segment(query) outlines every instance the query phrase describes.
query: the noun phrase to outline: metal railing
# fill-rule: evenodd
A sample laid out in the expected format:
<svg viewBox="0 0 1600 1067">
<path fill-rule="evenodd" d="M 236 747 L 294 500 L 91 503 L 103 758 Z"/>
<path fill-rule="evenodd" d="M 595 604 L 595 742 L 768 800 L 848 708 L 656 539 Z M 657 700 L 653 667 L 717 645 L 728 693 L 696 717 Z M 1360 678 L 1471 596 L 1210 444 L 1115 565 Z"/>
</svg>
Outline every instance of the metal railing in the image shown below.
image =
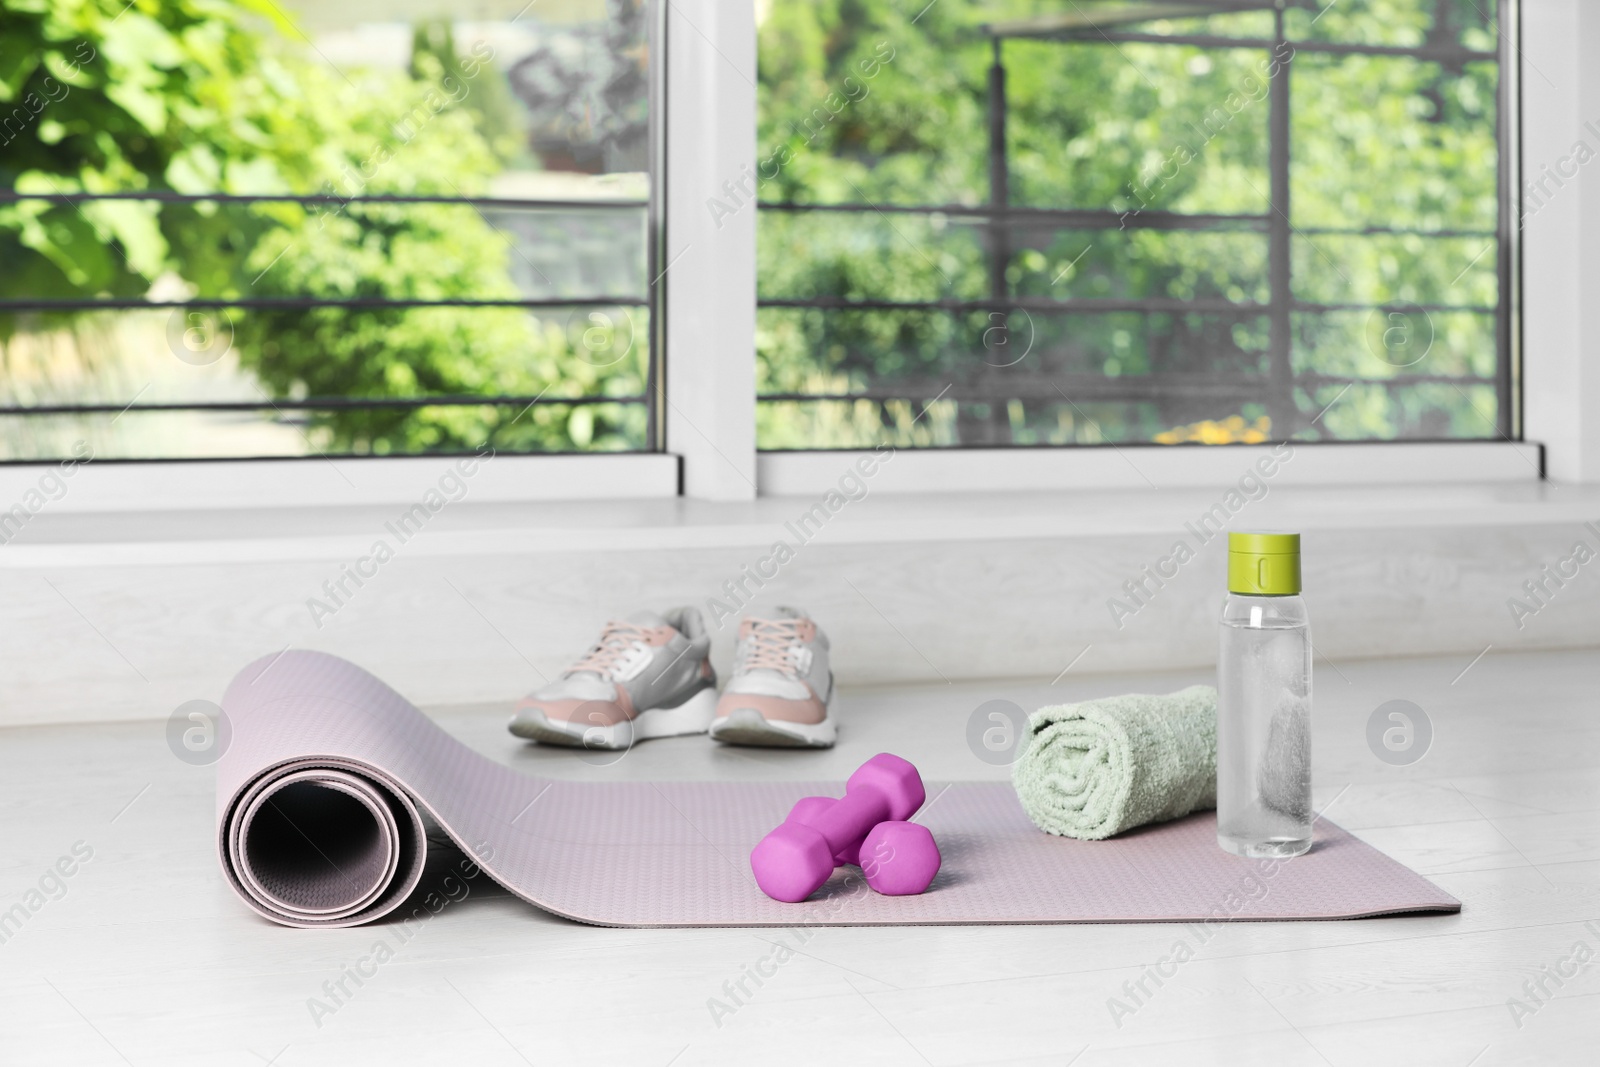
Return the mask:
<svg viewBox="0 0 1600 1067">
<path fill-rule="evenodd" d="M 1204 396 L 1260 401 L 1270 414 L 1276 437 L 1305 424 L 1294 398 L 1294 390 L 1359 383 L 1391 390 L 1425 384 L 1493 386 L 1499 399 L 1494 431 L 1504 439 L 1521 433 L 1515 380 L 1519 335 L 1516 304 L 1515 153 L 1510 149 L 1515 112 L 1514 44 L 1502 31 L 1499 51 L 1481 51 L 1450 41 L 1429 40 L 1410 46 L 1287 38 L 1283 8 L 1260 0 L 1190 0 L 1184 3 L 1129 5 L 1117 10 L 1087 12 L 1077 7 L 1062 16 L 985 26 L 994 57 L 989 71 L 987 161 L 990 201 L 981 205 L 761 202 L 759 211 L 785 214 L 844 213 L 972 220 L 982 231 L 989 291 L 985 299 L 886 300 L 819 296 L 761 296 L 759 308 L 826 312 L 919 311 L 938 313 L 1205 313 L 1217 316 L 1268 319 L 1267 373 L 1258 377 L 1156 371 L 1116 378 L 1086 374 L 1019 376 L 1009 371 L 1005 384 L 911 380 L 845 392 L 769 392 L 757 397 L 761 403 L 873 402 L 904 401 L 1037 401 L 1060 404 L 1064 394 L 1085 399 L 1142 400 Z M 1275 57 L 1300 52 L 1413 58 L 1458 70 L 1468 63 L 1497 63 L 1501 72 L 1495 112 L 1499 153 L 1497 229 L 1417 229 L 1400 226 L 1296 227 L 1291 223 L 1290 62 L 1286 59 L 1268 85 L 1268 210 L 1255 215 L 1039 208 L 1011 204 L 1004 42 L 1019 39 L 1109 46 L 1127 44 L 1258 50 Z M 1267 237 L 1267 301 L 1154 296 L 1048 298 L 1015 294 L 1006 274 L 1012 263 L 1013 231 L 1023 227 L 1045 235 L 1071 229 L 1243 232 Z M 1318 302 L 1296 298 L 1293 287 L 1294 239 L 1314 236 L 1478 238 L 1496 242 L 1496 304 Z M 1366 377 L 1296 371 L 1292 359 L 1296 315 L 1336 312 L 1447 312 L 1495 317 L 1496 369 L 1492 376 L 1419 374 Z M 1270 38 L 1245 38 L 1199 33 L 1153 33 L 1120 28 L 1119 22 L 1241 12 L 1271 12 L 1274 32 Z M 1515 0 L 1490 1 L 1490 12 L 1503 23 L 1516 20 Z M 1317 12 L 1323 5 L 1296 1 L 1295 5 Z"/>
<path fill-rule="evenodd" d="M 138 297 L 104 297 L 58 298 L 0 297 L 0 314 L 185 310 L 208 311 L 308 311 L 320 309 L 375 310 L 425 308 L 514 308 L 532 311 L 545 309 L 644 308 L 654 311 L 654 292 L 502 298 L 446 298 L 278 296 L 214 296 L 161 300 Z M 658 363 L 652 351 L 646 363 L 646 389 L 637 395 L 511 395 L 317 396 L 231 401 L 175 401 L 169 402 L 18 404 L 0 405 L 0 417 L 30 417 L 104 413 L 133 414 L 144 412 L 268 412 L 340 410 L 404 410 L 441 407 L 538 406 L 576 407 L 598 405 L 645 406 L 647 412 L 646 449 L 658 438 L 653 397 Z M 532 199 L 379 194 L 371 196 L 186 194 L 161 190 L 102 193 L 22 193 L 0 189 L 0 206 L 31 200 L 79 206 L 99 201 L 153 202 L 184 207 L 230 205 L 248 208 L 262 203 L 286 203 L 347 209 L 383 205 L 461 206 L 483 211 L 639 213 L 651 224 L 652 200 L 614 200 Z"/>
</svg>

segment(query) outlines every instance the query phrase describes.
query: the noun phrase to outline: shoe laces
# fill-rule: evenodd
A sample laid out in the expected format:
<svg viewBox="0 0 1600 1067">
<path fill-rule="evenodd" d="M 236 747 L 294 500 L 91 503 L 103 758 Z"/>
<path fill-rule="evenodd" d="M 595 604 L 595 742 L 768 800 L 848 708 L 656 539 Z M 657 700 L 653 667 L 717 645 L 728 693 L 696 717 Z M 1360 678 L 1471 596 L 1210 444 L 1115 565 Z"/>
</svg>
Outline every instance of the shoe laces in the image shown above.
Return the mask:
<svg viewBox="0 0 1600 1067">
<path fill-rule="evenodd" d="M 790 658 L 790 652 L 800 641 L 799 625 L 802 620 L 796 619 L 767 620 L 752 618 L 743 666 L 745 670 L 769 669 L 790 675 L 796 674 L 794 661 Z"/>
<path fill-rule="evenodd" d="M 646 641 L 648 634 L 647 628 L 629 622 L 612 620 L 605 625 L 597 643 L 586 652 L 583 658 L 567 669 L 566 674 L 590 672 L 606 677 L 638 643 Z"/>
</svg>

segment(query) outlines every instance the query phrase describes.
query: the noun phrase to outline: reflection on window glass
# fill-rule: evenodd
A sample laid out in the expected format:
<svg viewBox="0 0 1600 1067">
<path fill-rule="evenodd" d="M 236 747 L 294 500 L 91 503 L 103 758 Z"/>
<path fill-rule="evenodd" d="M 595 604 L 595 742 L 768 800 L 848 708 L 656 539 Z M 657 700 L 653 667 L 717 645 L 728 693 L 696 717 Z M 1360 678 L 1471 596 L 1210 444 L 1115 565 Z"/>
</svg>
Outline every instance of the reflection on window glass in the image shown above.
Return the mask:
<svg viewBox="0 0 1600 1067">
<path fill-rule="evenodd" d="M 7 13 L 6 54 L 26 57 L 6 75 L 21 106 L 0 119 L 0 266 L 0 460 L 68 456 L 79 439 L 105 458 L 184 458 L 473 451 L 488 442 L 505 451 L 637 450 L 650 447 L 648 4 L 643 0 L 473 0 L 355 0 L 337 5 L 300 0 L 42 0 Z"/>
<path fill-rule="evenodd" d="M 944 0 L 930 7 L 887 0 L 759 0 L 759 192 L 758 440 L 764 449 L 845 448 L 886 441 L 905 447 L 1219 443 L 1252 441 L 1493 438 L 1517 432 L 1505 301 L 1512 255 L 1501 243 L 1498 34 L 1492 0 L 1344 0 L 1340 5 L 1124 0 Z"/>
</svg>

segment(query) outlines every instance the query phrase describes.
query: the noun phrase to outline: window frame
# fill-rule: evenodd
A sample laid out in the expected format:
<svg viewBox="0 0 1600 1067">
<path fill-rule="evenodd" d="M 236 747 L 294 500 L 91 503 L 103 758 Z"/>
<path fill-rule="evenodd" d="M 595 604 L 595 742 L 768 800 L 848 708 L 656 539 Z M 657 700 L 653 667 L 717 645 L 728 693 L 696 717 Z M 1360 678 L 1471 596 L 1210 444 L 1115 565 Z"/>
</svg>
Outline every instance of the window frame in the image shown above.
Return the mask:
<svg viewBox="0 0 1600 1067">
<path fill-rule="evenodd" d="M 350 299 L 299 296 L 219 298 L 76 297 L 65 299 L 0 296 L 0 312 L 105 310 L 222 314 L 239 310 L 309 310 L 317 308 L 512 307 L 530 311 L 647 308 L 650 341 L 642 391 L 618 398 L 597 393 L 580 396 L 463 394 L 393 398 L 333 396 L 289 400 L 261 393 L 260 400 L 177 399 L 172 401 L 23 404 L 0 407 L 0 415 L 21 419 L 65 415 L 121 415 L 163 411 L 212 413 L 470 407 L 488 404 L 523 410 L 535 407 L 634 405 L 645 411 L 641 447 L 623 452 L 548 451 L 499 453 L 500 469 L 517 468 L 516 491 L 503 484 L 490 496 L 523 500 L 677 496 L 682 482 L 680 462 L 666 455 L 658 385 L 662 376 L 662 321 L 658 265 L 664 206 L 659 181 L 660 109 L 665 93 L 657 63 L 648 70 L 650 189 L 647 199 L 566 199 L 427 194 L 356 194 L 346 198 L 337 193 L 199 194 L 160 190 L 101 193 L 0 193 L 5 202 L 36 201 L 76 206 L 87 201 L 128 201 L 245 209 L 260 203 L 295 203 L 314 213 L 365 205 L 441 205 L 487 212 L 642 214 L 645 247 L 643 292 L 525 296 L 514 299 L 369 297 Z M 443 467 L 491 451 L 492 439 L 477 449 L 387 455 L 321 451 L 308 439 L 305 453 L 226 456 L 65 457 L 0 460 L 0 493 L 12 485 L 25 492 L 39 473 L 31 469 L 64 465 L 95 471 L 76 481 L 96 487 L 79 493 L 66 510 L 82 507 L 87 496 L 110 510 L 124 510 L 134 498 L 151 507 L 246 506 L 223 503 L 252 495 L 235 491 L 240 482 L 259 487 L 266 506 L 312 503 L 396 503 L 415 495 L 416 472 Z M 652 0 L 646 17 L 648 53 L 661 55 L 661 5 Z M 329 500 L 324 478 L 333 475 L 348 490 L 348 501 Z M 573 481 L 574 460 L 594 461 L 589 479 Z M 121 488 L 133 476 L 143 489 L 132 497 Z"/>
<path fill-rule="evenodd" d="M 652 179 L 649 244 L 654 376 L 651 453 L 503 456 L 494 500 L 669 497 L 727 500 L 827 491 L 850 461 L 846 451 L 757 452 L 755 437 L 755 210 L 718 220 L 706 208 L 756 155 L 756 30 L 753 3 L 718 0 L 651 0 Z M 1570 47 L 1580 15 L 1541 14 L 1524 40 L 1522 0 L 1501 0 L 1501 194 L 1515 210 L 1501 212 L 1501 253 L 1512 260 L 1504 317 L 1513 372 L 1525 383 L 1548 366 L 1562 377 L 1554 383 L 1540 374 L 1538 413 L 1513 410 L 1513 432 L 1500 441 L 1296 443 L 1296 451 L 1316 450 L 1315 476 L 1286 476 L 1285 484 L 1512 481 L 1539 481 L 1546 470 L 1541 433 L 1552 431 L 1551 469 L 1565 469 L 1575 453 L 1600 455 L 1600 431 L 1579 429 L 1575 413 L 1557 400 L 1574 368 L 1523 347 L 1523 294 L 1550 285 L 1540 312 L 1573 316 L 1583 298 L 1576 288 L 1555 286 L 1557 272 L 1572 268 L 1573 257 L 1525 257 L 1520 225 L 1524 160 L 1522 78 L 1526 50 L 1541 54 Z M 1252 446 L 1125 445 L 902 450 L 896 457 L 906 474 L 885 486 L 926 493 L 995 489 L 1044 491 L 1117 485 L 1146 489 L 1226 484 L 1250 464 Z M 329 492 L 325 464 L 303 460 L 99 461 L 91 481 L 102 488 L 83 493 L 74 510 L 134 510 L 221 507 L 218 486 L 243 484 L 254 507 L 404 502 L 414 495 L 418 473 L 450 464 L 445 455 L 351 459 L 368 483 L 354 500 L 348 490 Z M 0 492 L 32 483 L 40 462 L 0 463 Z M 1552 231 L 1581 218 L 1577 196 L 1556 204 L 1547 217 Z M 1140 456 L 1159 477 L 1136 476 Z"/>
<path fill-rule="evenodd" d="M 1494 306 L 1326 303 L 1296 295 L 1292 282 L 1293 239 L 1325 234 L 1376 235 L 1410 233 L 1404 227 L 1382 226 L 1329 229 L 1295 226 L 1288 220 L 1293 110 L 1285 55 L 1376 56 L 1458 64 L 1491 59 L 1507 73 L 1515 69 L 1508 40 L 1503 37 L 1492 52 L 1444 42 L 1405 46 L 1287 38 L 1284 9 L 1256 0 L 1232 3 L 1204 0 L 1220 13 L 1248 10 L 1272 13 L 1275 31 L 1270 35 L 1222 36 L 1201 31 L 1151 34 L 1142 24 L 1095 23 L 1082 11 L 981 27 L 992 52 L 987 99 L 989 197 L 983 204 L 876 204 L 861 195 L 849 203 L 763 202 L 761 210 L 786 216 L 840 214 L 864 218 L 961 218 L 977 232 L 988 276 L 988 298 L 862 300 L 790 295 L 760 299 L 761 308 L 827 312 L 880 309 L 953 314 L 983 312 L 1002 324 L 1017 313 L 1173 312 L 1191 309 L 1271 321 L 1268 373 L 1235 382 L 1243 397 L 1264 403 L 1276 424 L 1304 425 L 1307 416 L 1294 412 L 1294 391 L 1364 382 L 1392 386 L 1433 381 L 1494 386 L 1500 401 L 1494 422 L 1482 436 L 1463 440 L 1519 440 L 1521 416 L 1515 298 L 1516 242 L 1505 235 L 1515 207 L 1512 151 L 1499 152 L 1496 191 L 1497 223 L 1491 230 L 1440 229 L 1436 237 L 1494 239 L 1498 298 Z M 1245 50 L 1273 58 L 1268 125 L 1271 202 L 1258 213 L 1208 214 L 1023 205 L 1012 200 L 1007 130 L 1008 85 L 1005 44 L 1024 41 L 1120 49 L 1122 44 L 1197 47 L 1211 51 Z M 1156 296 L 1064 298 L 1019 295 L 1004 277 L 1021 223 L 1036 237 L 1071 229 L 1094 241 L 1093 232 L 1138 228 L 1167 233 L 1192 230 L 1261 235 L 1269 248 L 1271 294 L 1264 302 L 1182 301 Z M 1295 315 L 1336 311 L 1411 310 L 1473 313 L 1491 318 L 1495 348 L 1494 371 L 1482 376 L 1410 374 L 1391 379 L 1298 372 L 1293 367 Z M 782 392 L 762 394 L 759 403 L 812 403 L 842 400 L 895 400 L 916 409 L 954 392 L 956 400 L 983 401 L 1016 393 L 990 394 L 982 385 L 929 382 L 873 384 L 837 395 Z M 1147 399 L 1151 390 L 1189 389 L 1177 374 L 1163 382 L 1088 376 L 1071 394 L 1130 400 Z M 1517 109 L 1515 77 L 1499 76 L 1494 135 L 1501 147 L 1516 144 L 1506 126 Z M 1001 446 L 955 445 L 940 450 L 959 451 Z M 1121 449 L 1149 447 L 1146 442 L 1116 442 Z M 777 451 L 817 452 L 804 446 Z"/>
</svg>

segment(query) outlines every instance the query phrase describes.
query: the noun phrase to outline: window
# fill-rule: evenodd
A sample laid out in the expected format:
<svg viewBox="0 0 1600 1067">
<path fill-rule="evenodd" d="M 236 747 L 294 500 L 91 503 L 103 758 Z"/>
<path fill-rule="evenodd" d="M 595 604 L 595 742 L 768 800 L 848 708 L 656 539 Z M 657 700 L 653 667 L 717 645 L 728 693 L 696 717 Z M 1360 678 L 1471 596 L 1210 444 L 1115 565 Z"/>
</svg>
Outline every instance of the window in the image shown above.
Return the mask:
<svg viewBox="0 0 1600 1067">
<path fill-rule="evenodd" d="M 759 30 L 758 444 L 765 450 L 849 448 L 890 440 L 901 448 L 1261 441 L 1454 440 L 1518 437 L 1511 161 L 1501 151 L 1510 90 L 1500 77 L 1501 11 L 1493 0 L 1215 0 L 1052 3 L 997 0 L 760 0 Z"/>
<path fill-rule="evenodd" d="M 768 454 L 893 444 L 908 449 L 1303 441 L 1521 441 L 1516 213 L 1516 78 L 1502 75 L 1518 22 L 1512 0 L 748 0 L 743 4 L 649 0 L 371 0 L 336 6 L 301 0 L 45 0 L 12 13 L 7 39 L 23 42 L 0 108 L 0 463 L 69 457 L 86 441 L 99 459 L 450 455 L 491 444 L 502 453 L 637 453 L 533 466 L 644 469 L 660 491 L 717 496 L 796 490 L 805 457 Z M 1028 462 L 1074 471 L 1096 457 L 1049 448 Z M 940 471 L 918 459 L 919 485 L 942 484 Z M 664 173 L 669 106 L 675 175 Z M 928 456 L 931 465 L 1002 460 Z"/>
<path fill-rule="evenodd" d="M 0 118 L 0 258 L 0 461 L 66 458 L 84 441 L 98 458 L 157 459 L 459 453 L 490 444 L 502 452 L 650 451 L 660 447 L 652 385 L 656 377 L 650 48 L 654 13 L 644 0 L 484 0 L 466 6 L 438 0 L 371 0 L 360 4 L 179 0 L 52 0 L 7 11 L 7 100 Z"/>
</svg>

